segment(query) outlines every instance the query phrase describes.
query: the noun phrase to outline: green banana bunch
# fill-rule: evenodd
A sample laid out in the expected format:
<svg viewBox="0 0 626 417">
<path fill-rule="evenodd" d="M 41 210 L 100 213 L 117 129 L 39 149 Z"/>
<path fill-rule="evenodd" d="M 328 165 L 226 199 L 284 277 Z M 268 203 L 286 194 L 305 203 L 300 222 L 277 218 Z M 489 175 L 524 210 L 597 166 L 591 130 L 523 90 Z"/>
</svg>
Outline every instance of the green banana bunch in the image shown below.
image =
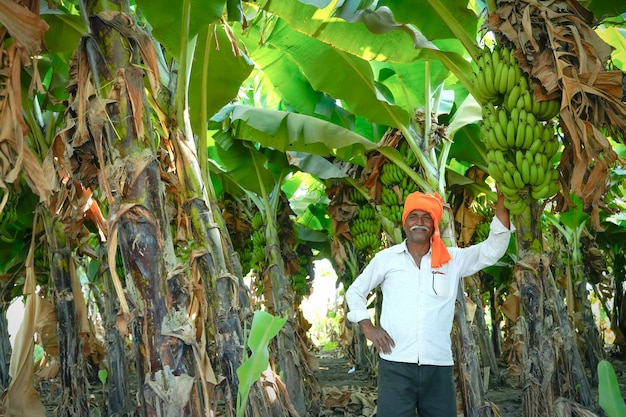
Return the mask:
<svg viewBox="0 0 626 417">
<path fill-rule="evenodd" d="M 545 121 L 553 119 L 560 112 L 560 100 L 554 99 L 538 101 L 528 83 L 528 79 L 521 75 L 516 84 L 505 96 L 502 104 L 511 112 L 513 108 L 517 108 L 520 112 L 523 108 L 527 113 L 532 113 L 538 120 Z"/>
<path fill-rule="evenodd" d="M 490 225 L 489 221 L 483 221 L 477 224 L 471 239 L 472 244 L 479 243 L 487 239 L 490 231 Z"/>
<path fill-rule="evenodd" d="M 522 75 L 521 69 L 518 64 L 510 49 L 505 47 L 497 46 L 492 50 L 486 45 L 477 60 L 477 68 L 474 79 L 475 91 L 477 95 L 477 100 L 482 104 L 489 102 L 493 103 L 497 105 L 502 104 L 505 95 L 514 87 L 518 80 Z"/>
<path fill-rule="evenodd" d="M 258 246 L 265 247 L 266 241 L 265 234 L 264 230 L 255 230 L 252 234 L 252 242 L 255 247 Z"/>
<path fill-rule="evenodd" d="M 391 188 L 383 188 L 381 192 L 381 200 L 383 204 L 387 206 L 391 206 L 401 204 L 401 202 L 399 198 L 397 193 Z"/>
<path fill-rule="evenodd" d="M 402 192 L 403 194 L 401 203 L 406 200 L 407 196 L 411 193 L 418 191 L 418 185 L 410 177 L 406 176 L 401 185 Z"/>
<path fill-rule="evenodd" d="M 396 224 L 402 224 L 402 215 L 403 207 L 400 205 L 381 205 L 380 207 L 382 215 L 391 221 Z"/>
<path fill-rule="evenodd" d="M 508 114 L 506 105 L 497 107 L 488 102 L 483 108 L 483 121 L 481 127 L 483 137 L 487 150 L 487 168 L 490 175 L 501 185 L 501 189 L 509 203 L 509 209 L 514 213 L 522 212 L 527 205 L 521 202 L 521 193 L 535 200 L 548 198 L 558 191 L 558 185 L 555 179 L 556 171 L 551 161 L 560 146 L 553 122 L 538 120 L 534 113 L 526 111 L 526 107 L 513 107 Z M 524 103 L 520 98 L 517 103 Z"/>
<path fill-rule="evenodd" d="M 350 232 L 352 236 L 354 246 L 359 250 L 367 252 L 375 252 L 379 250 L 381 246 L 381 225 L 374 207 L 368 204 L 364 204 L 357 207 L 356 215 L 350 224 Z"/>
<path fill-rule="evenodd" d="M 353 187 L 350 187 L 347 192 L 347 195 L 350 200 L 355 204 L 364 203 L 367 201 L 365 197 L 360 191 Z"/>
<path fill-rule="evenodd" d="M 253 216 L 251 220 L 251 225 L 253 230 L 257 231 L 257 230 L 261 229 L 262 226 L 264 226 L 264 220 L 263 216 L 260 211 L 257 211 Z"/>
<path fill-rule="evenodd" d="M 311 287 L 311 283 L 315 277 L 310 277 L 309 271 L 313 270 L 311 267 L 311 263 L 308 257 L 301 254 L 298 258 L 298 263 L 300 267 L 297 273 L 290 275 L 291 284 L 294 291 L 297 297 L 301 298 L 310 294 Z"/>
<path fill-rule="evenodd" d="M 385 163 L 381 169 L 380 180 L 383 185 L 388 186 L 395 184 L 401 184 L 406 176 L 405 172 L 400 168 L 396 165 L 392 163 Z"/>
</svg>

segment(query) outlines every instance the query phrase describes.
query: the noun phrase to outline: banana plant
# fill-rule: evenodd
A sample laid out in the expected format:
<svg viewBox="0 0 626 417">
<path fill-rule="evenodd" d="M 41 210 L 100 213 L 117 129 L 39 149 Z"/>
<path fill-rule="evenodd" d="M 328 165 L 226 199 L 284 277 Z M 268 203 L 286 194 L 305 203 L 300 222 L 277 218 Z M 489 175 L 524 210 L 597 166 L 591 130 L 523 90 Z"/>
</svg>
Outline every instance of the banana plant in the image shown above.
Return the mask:
<svg viewBox="0 0 626 417">
<path fill-rule="evenodd" d="M 300 413 L 305 413 L 308 408 L 317 408 L 315 397 L 318 388 L 310 385 L 315 381 L 306 361 L 298 337 L 294 308 L 295 296 L 290 278 L 287 274 L 281 250 L 278 219 L 279 207 L 283 199 L 281 188 L 287 175 L 292 172 L 285 153 L 271 149 L 267 149 L 253 143 L 236 140 L 226 132 L 217 136 L 216 147 L 216 161 L 226 173 L 241 189 L 237 195 L 243 191 L 255 205 L 263 217 L 263 225 L 264 239 L 260 239 L 258 244 L 263 243 L 263 259 L 259 263 L 259 274 L 261 279 L 270 283 L 271 287 L 266 293 L 268 308 L 273 313 L 287 318 L 284 327 L 277 336 L 278 351 L 291 353 L 278 355 L 275 351 L 275 359 L 279 364 L 291 401 Z"/>
</svg>

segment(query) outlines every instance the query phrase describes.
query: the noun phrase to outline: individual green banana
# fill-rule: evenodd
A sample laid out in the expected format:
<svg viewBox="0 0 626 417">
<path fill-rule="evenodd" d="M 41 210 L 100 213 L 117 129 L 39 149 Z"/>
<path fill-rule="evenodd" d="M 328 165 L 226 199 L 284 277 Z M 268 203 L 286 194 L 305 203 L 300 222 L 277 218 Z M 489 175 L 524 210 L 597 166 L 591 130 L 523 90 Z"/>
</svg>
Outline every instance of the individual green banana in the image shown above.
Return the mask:
<svg viewBox="0 0 626 417">
<path fill-rule="evenodd" d="M 540 121 L 536 121 L 534 125 L 533 139 L 533 143 L 537 141 L 541 141 L 543 137 L 543 131 L 544 127 L 542 123 Z"/>
<path fill-rule="evenodd" d="M 519 215 L 523 213 L 527 208 L 528 207 L 525 201 L 521 199 L 514 202 L 509 201 L 505 197 L 504 203 L 507 208 L 511 213 L 515 215 Z"/>
<path fill-rule="evenodd" d="M 521 178 L 524 184 L 529 184 L 531 183 L 530 178 L 530 166 L 528 160 L 525 158 L 523 158 L 521 164 L 521 168 L 520 172 Z M 535 166 L 534 163 L 533 166 Z"/>
<path fill-rule="evenodd" d="M 537 120 L 535 114 L 531 112 L 527 112 L 526 117 L 526 122 L 534 128 L 535 124 L 536 126 Z"/>
<path fill-rule="evenodd" d="M 515 170 L 512 174 L 514 183 L 517 188 L 521 190 L 522 189 L 525 187 L 525 184 L 521 176 L 521 173 L 517 170 Z"/>
<path fill-rule="evenodd" d="M 503 170 L 502 173 L 502 181 L 506 187 L 507 187 L 511 189 L 519 189 L 515 183 L 512 173 L 508 170 Z"/>
<path fill-rule="evenodd" d="M 558 115 L 560 111 L 560 100 L 556 99 L 552 99 L 554 100 L 549 100 L 548 99 L 545 113 L 541 116 L 543 116 L 543 120 L 548 120 L 552 119 Z"/>
<path fill-rule="evenodd" d="M 525 133 L 523 142 L 521 146 L 522 148 L 527 149 L 530 147 L 534 140 L 534 130 L 533 125 L 527 123 L 525 129 Z"/>
<path fill-rule="evenodd" d="M 510 91 L 507 95 L 506 98 L 506 102 L 505 100 L 506 105 L 505 107 L 511 112 L 513 109 L 517 107 L 517 103 L 519 99 L 521 92 L 521 86 L 517 83 Z"/>
<path fill-rule="evenodd" d="M 520 192 L 516 188 L 507 186 L 507 185 L 501 182 L 499 184 L 498 182 L 498 187 L 503 194 L 506 198 L 512 201 L 516 201 L 522 198 L 521 197 L 519 193 Z"/>
<path fill-rule="evenodd" d="M 536 168 L 537 172 L 537 176 L 536 181 L 531 184 L 534 186 L 539 185 L 543 183 L 545 181 L 545 177 L 546 173 L 545 168 L 542 166 L 537 164 L 533 164 Z"/>
<path fill-rule="evenodd" d="M 524 101 L 524 107 L 527 113 L 528 112 L 532 112 L 532 102 L 533 100 L 531 94 L 529 90 L 525 90 L 522 94 L 522 97 Z"/>
<path fill-rule="evenodd" d="M 517 130 L 517 129 L 519 121 L 519 109 L 516 107 L 514 107 L 508 111 L 510 111 L 510 121 L 513 122 L 513 126 L 516 132 Z"/>
<path fill-rule="evenodd" d="M 540 150 L 544 144 L 540 139 L 535 137 L 532 143 L 528 148 L 528 152 L 529 152 L 534 155 L 535 154 L 540 151 Z"/>
<path fill-rule="evenodd" d="M 502 145 L 507 145 L 507 137 L 504 132 L 501 124 L 500 123 L 496 123 L 493 128 L 497 142 Z"/>
<path fill-rule="evenodd" d="M 489 101 L 489 95 L 487 91 L 486 92 L 486 87 L 485 74 L 483 70 L 479 69 L 476 74 L 475 79 L 476 93 L 477 97 L 474 97 L 482 104 L 483 104 Z"/>
<path fill-rule="evenodd" d="M 539 102 L 535 99 L 534 95 L 531 95 L 532 101 L 532 106 L 531 106 L 533 115 L 534 114 L 539 114 L 540 110 L 540 106 Z"/>
<path fill-rule="evenodd" d="M 505 109 L 500 107 L 496 109 L 499 124 L 502 126 L 503 130 L 506 130 L 506 125 L 508 124 L 509 116 L 506 110 Z"/>
<path fill-rule="evenodd" d="M 540 200 L 544 198 L 548 195 L 548 192 L 550 187 L 550 183 L 548 182 L 537 187 L 533 187 L 531 191 L 531 197 L 535 200 Z"/>
<path fill-rule="evenodd" d="M 499 164 L 504 165 L 506 165 L 506 160 L 504 156 L 504 154 L 502 150 L 495 150 L 494 153 L 494 161 Z"/>
<path fill-rule="evenodd" d="M 499 81 L 499 87 L 498 89 L 500 94 L 504 95 L 506 94 L 508 90 L 508 86 L 509 66 L 503 63 L 500 65 L 501 69 L 501 73 Z"/>
<path fill-rule="evenodd" d="M 488 163 L 488 172 L 491 177 L 497 182 L 502 182 L 503 178 L 502 171 L 501 172 L 500 167 L 496 162 L 492 161 Z"/>
<path fill-rule="evenodd" d="M 515 144 L 515 140 L 516 126 L 513 119 L 512 118 L 508 120 L 506 127 L 506 133 L 505 131 L 506 137 L 506 142 L 507 144 L 511 143 Z"/>
<path fill-rule="evenodd" d="M 519 170 L 522 164 L 522 160 L 524 159 L 524 155 L 522 151 L 519 148 L 516 152 L 515 150 L 515 160 L 517 169 Z"/>
<path fill-rule="evenodd" d="M 494 87 L 496 94 L 500 94 L 500 83 L 504 72 L 503 69 L 505 68 L 497 63 L 492 59 L 492 65 L 494 69 Z"/>
<path fill-rule="evenodd" d="M 532 163 L 533 164 L 529 164 L 529 184 L 533 185 L 537 184 L 538 178 L 538 167 L 536 164 Z"/>
<path fill-rule="evenodd" d="M 518 72 L 515 65 L 509 64 L 508 68 L 507 69 L 507 84 L 505 93 L 511 91 L 517 83 L 518 81 Z"/>
<path fill-rule="evenodd" d="M 524 142 L 526 133 L 526 114 L 525 110 L 520 110 L 519 114 L 518 123 L 516 134 L 516 138 L 515 142 L 512 147 L 521 148 Z"/>
<path fill-rule="evenodd" d="M 485 73 L 485 85 L 490 96 L 496 96 L 497 92 L 495 89 L 495 76 L 494 69 L 490 60 L 486 60 L 484 69 Z"/>
<path fill-rule="evenodd" d="M 494 68 L 496 68 L 502 64 L 502 57 L 500 52 L 500 48 L 496 46 L 493 50 L 489 49 L 487 53 L 489 53 L 491 57 L 491 60 L 494 66 Z"/>
</svg>

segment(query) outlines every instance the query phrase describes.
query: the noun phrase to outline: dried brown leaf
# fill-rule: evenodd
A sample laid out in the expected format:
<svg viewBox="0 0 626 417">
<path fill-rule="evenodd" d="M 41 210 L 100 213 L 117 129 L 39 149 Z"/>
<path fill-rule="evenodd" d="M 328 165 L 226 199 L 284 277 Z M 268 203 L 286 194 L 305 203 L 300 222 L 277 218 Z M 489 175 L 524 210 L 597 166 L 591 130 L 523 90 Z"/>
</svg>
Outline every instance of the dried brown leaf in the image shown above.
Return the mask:
<svg viewBox="0 0 626 417">
<path fill-rule="evenodd" d="M 457 211 L 455 217 L 455 221 L 460 225 L 460 229 L 458 241 L 458 246 L 464 247 L 469 245 L 477 225 L 485 218 L 482 215 L 475 213 L 462 204 Z"/>
<path fill-rule="evenodd" d="M 0 0 L 0 22 L 8 31 L 12 38 L 24 48 L 27 56 L 32 56 L 36 55 L 42 50 L 43 38 L 49 27 L 47 23 L 36 14 L 12 0 Z"/>
<path fill-rule="evenodd" d="M 34 388 L 33 359 L 34 339 L 38 296 L 35 292 L 34 253 L 35 243 L 35 233 L 33 235 L 25 264 L 26 276 L 23 293 L 26 297 L 26 302 L 23 320 L 16 337 L 12 352 L 9 373 L 12 379 L 3 397 L 3 404 L 6 417 L 45 417 L 45 410 L 38 393 Z M 34 224 L 36 224 L 38 215 L 34 217 Z"/>
</svg>

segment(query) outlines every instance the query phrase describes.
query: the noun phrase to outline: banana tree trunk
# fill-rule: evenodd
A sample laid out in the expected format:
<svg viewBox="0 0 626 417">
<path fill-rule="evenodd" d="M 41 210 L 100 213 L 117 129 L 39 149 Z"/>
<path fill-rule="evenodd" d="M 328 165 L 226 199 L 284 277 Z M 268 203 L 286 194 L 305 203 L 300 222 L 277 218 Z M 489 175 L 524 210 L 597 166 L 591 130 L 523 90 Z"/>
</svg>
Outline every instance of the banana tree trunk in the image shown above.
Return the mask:
<svg viewBox="0 0 626 417">
<path fill-rule="evenodd" d="M 475 341 L 472 330 L 467 317 L 464 289 L 461 282 L 458 290 L 453 335 L 453 344 L 458 373 L 458 383 L 461 394 L 464 411 L 464 416 L 479 417 L 489 417 L 494 416 L 493 410 L 489 407 L 484 406 L 486 405 L 483 381 L 477 355 L 477 351 Z"/>
<path fill-rule="evenodd" d="M 104 319 L 108 374 L 107 377 L 107 397 L 108 411 L 109 415 L 117 415 L 122 416 L 129 415 L 134 407 L 130 399 L 130 384 L 128 380 L 128 362 L 126 356 L 125 341 L 117 327 L 116 318 L 120 311 L 118 300 L 114 297 L 104 297 Z M 109 273 L 105 271 L 102 275 L 106 294 L 115 294 L 115 290 Z M 102 254 L 102 259 L 106 259 L 106 254 Z"/>
<path fill-rule="evenodd" d="M 485 316 L 483 310 L 482 300 L 478 291 L 479 287 L 473 287 L 469 295 L 471 299 L 477 306 L 473 322 L 475 326 L 475 337 L 478 341 L 479 349 L 481 356 L 483 368 L 488 367 L 494 384 L 499 386 L 501 382 L 500 373 L 493 345 L 491 342 L 488 328 L 485 321 Z M 494 332 L 498 331 L 495 323 L 493 326 Z"/>
<path fill-rule="evenodd" d="M 194 142 L 180 131 L 173 142 L 177 152 L 177 170 L 186 200 L 182 209 L 187 215 L 190 222 L 194 241 L 201 251 L 192 261 L 193 280 L 203 289 L 198 298 L 200 303 L 208 303 L 202 315 L 209 327 L 215 329 L 214 334 L 219 373 L 226 381 L 218 386 L 223 390 L 226 407 L 232 414 L 236 412 L 238 385 L 239 381 L 236 372 L 242 361 L 244 340 L 242 320 L 251 324 L 252 315 L 248 293 L 243 283 L 243 273 L 239 259 L 233 248 L 229 234 L 217 205 L 210 201 L 202 176 Z M 273 401 L 273 399 L 285 399 L 276 385 L 265 381 L 262 388 L 259 382 L 252 385 L 247 407 L 249 416 L 280 416 L 286 414 L 284 401 Z"/>
<path fill-rule="evenodd" d="M 551 271 L 548 269 L 545 273 L 545 279 L 544 283 L 548 295 L 547 299 L 551 301 L 552 313 L 554 317 L 553 321 L 556 325 L 556 330 L 559 334 L 557 339 L 561 343 L 555 344 L 559 361 L 556 368 L 557 372 L 556 376 L 557 380 L 555 392 L 557 396 L 572 399 L 587 407 L 594 407 L 594 401 L 591 390 L 576 341 L 576 337 L 572 328 L 565 304 L 563 301 L 563 295 L 559 293 L 557 286 Z"/>
<path fill-rule="evenodd" d="M 4 391 L 4 389 L 8 388 L 10 380 L 9 371 L 11 352 L 10 338 L 9 334 L 7 316 L 7 304 L 2 300 L 0 300 L 0 390 Z"/>
<path fill-rule="evenodd" d="M 79 115 L 88 119 L 90 138 L 100 152 L 100 164 L 104 169 L 105 186 L 103 192 L 109 199 L 109 244 L 113 246 L 118 238 L 127 281 L 141 328 L 141 337 L 133 340 L 141 354 L 143 373 L 139 375 L 144 399 L 143 407 L 147 416 L 167 415 L 192 416 L 201 409 L 201 396 L 194 392 L 194 377 L 189 375 L 189 370 L 194 368 L 193 352 L 183 331 L 188 325 L 193 329 L 195 324 L 184 314 L 188 298 L 184 274 L 174 272 L 172 241 L 164 202 L 160 168 L 147 116 L 143 113 L 147 103 L 144 90 L 144 77 L 150 79 L 158 70 L 150 60 L 152 44 L 147 36 L 124 11 L 129 9 L 128 3 L 87 0 L 80 5 L 90 32 L 83 40 L 79 51 L 78 74 L 93 85 L 79 84 L 77 88 Z M 88 115 L 80 112 L 85 104 L 80 99 L 87 100 L 92 111 Z M 79 120 L 78 138 L 85 140 L 84 131 Z"/>
<path fill-rule="evenodd" d="M 523 391 L 522 400 L 524 417 L 551 417 L 555 415 L 554 401 L 559 397 L 576 398 L 583 403 L 587 401 L 589 387 L 574 340 L 564 304 L 559 294 L 549 267 L 549 258 L 542 253 L 543 245 L 539 206 L 534 202 L 523 214 L 512 216 L 515 226 L 518 261 L 514 272 L 520 295 L 520 318 L 517 324 L 518 331 L 522 339 L 522 362 L 523 368 L 522 381 Z M 573 392 L 577 387 L 579 391 L 578 396 Z"/>
<path fill-rule="evenodd" d="M 311 372 L 302 350 L 301 342 L 297 334 L 295 324 L 295 314 L 293 310 L 294 298 L 290 279 L 286 275 L 275 223 L 269 223 L 266 230 L 269 253 L 269 265 L 266 272 L 269 276 L 271 283 L 273 301 L 276 315 L 288 317 L 285 324 L 277 336 L 278 351 L 279 355 L 278 362 L 285 384 L 290 399 L 298 413 L 302 416 L 314 416 L 318 414 L 320 409 L 320 389 L 314 374 Z"/>
<path fill-rule="evenodd" d="M 590 369 L 593 383 L 597 384 L 597 366 L 600 361 L 605 358 L 601 337 L 595 322 L 591 308 L 591 304 L 588 297 L 587 281 L 585 279 L 582 266 L 575 269 L 574 275 L 576 284 L 574 290 L 576 297 L 576 309 L 580 314 L 580 319 L 577 326 L 580 332 L 583 342 L 584 356 L 587 362 L 588 368 Z"/>
<path fill-rule="evenodd" d="M 465 415 L 472 416 L 488 417 L 493 416 L 493 411 L 490 407 L 486 406 L 486 402 L 483 383 L 476 345 L 471 326 L 467 318 L 466 310 L 465 291 L 462 279 L 459 284 L 455 309 L 453 332 L 453 342 L 452 346 L 458 373 L 458 383 Z M 454 238 L 455 234 L 454 229 L 453 214 L 449 208 L 444 207 L 444 219 L 440 226 L 441 236 L 451 242 L 455 243 Z"/>
<path fill-rule="evenodd" d="M 54 302 L 58 325 L 58 336 L 60 371 L 59 377 L 62 391 L 59 402 L 55 411 L 55 416 L 64 417 L 72 417 L 80 415 L 89 415 L 87 400 L 88 396 L 87 390 L 88 384 L 80 334 L 81 325 L 75 302 L 77 297 L 82 297 L 82 293 L 73 291 L 71 265 L 71 252 L 63 224 L 53 219 L 46 211 L 43 215 L 47 241 L 49 248 L 51 278 L 54 285 Z"/>
<path fill-rule="evenodd" d="M 490 313 L 492 324 L 491 341 L 492 349 L 496 358 L 500 357 L 501 353 L 502 336 L 499 330 L 501 325 L 501 316 L 497 308 L 497 302 L 496 291 L 492 284 L 489 287 L 489 303 Z"/>
</svg>

